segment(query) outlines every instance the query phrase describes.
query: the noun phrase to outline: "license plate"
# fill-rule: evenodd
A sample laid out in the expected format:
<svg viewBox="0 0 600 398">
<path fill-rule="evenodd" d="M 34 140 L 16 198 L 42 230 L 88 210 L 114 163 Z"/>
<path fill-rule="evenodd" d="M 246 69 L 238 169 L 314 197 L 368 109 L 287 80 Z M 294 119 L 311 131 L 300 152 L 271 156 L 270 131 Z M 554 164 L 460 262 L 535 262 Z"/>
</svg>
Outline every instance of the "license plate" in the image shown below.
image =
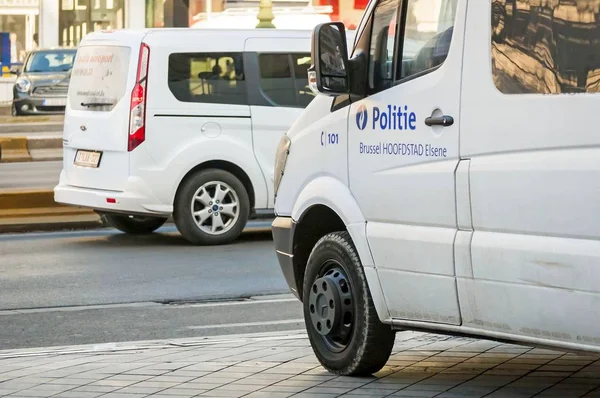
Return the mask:
<svg viewBox="0 0 600 398">
<path fill-rule="evenodd" d="M 98 168 L 102 154 L 102 152 L 90 151 L 78 150 L 74 162 L 75 164 L 80 166 L 87 167 Z"/>
<path fill-rule="evenodd" d="M 42 102 L 43 106 L 66 106 L 66 102 L 67 102 L 66 98 L 56 98 L 52 99 L 44 99 Z"/>
</svg>

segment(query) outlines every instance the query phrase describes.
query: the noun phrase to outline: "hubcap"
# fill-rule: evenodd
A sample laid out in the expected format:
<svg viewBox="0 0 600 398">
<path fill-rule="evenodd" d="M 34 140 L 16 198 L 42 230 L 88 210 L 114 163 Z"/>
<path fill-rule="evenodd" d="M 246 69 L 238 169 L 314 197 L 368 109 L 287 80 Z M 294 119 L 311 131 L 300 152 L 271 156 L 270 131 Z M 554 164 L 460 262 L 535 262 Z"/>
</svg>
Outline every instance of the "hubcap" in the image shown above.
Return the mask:
<svg viewBox="0 0 600 398">
<path fill-rule="evenodd" d="M 323 338 L 329 349 L 333 351 L 341 351 L 346 347 L 350 340 L 353 328 L 354 314 L 354 302 L 351 289 L 345 272 L 339 264 L 334 264 L 324 268 L 327 271 L 320 277 L 316 279 L 311 288 L 309 296 L 309 303 L 310 319 L 313 327 Z"/>
<path fill-rule="evenodd" d="M 239 199 L 237 193 L 228 185 L 222 182 L 211 181 L 201 186 L 195 193 L 192 199 L 191 207 L 193 219 L 198 227 L 204 232 L 211 235 L 219 235 L 227 232 L 235 225 L 239 217 Z"/>
</svg>

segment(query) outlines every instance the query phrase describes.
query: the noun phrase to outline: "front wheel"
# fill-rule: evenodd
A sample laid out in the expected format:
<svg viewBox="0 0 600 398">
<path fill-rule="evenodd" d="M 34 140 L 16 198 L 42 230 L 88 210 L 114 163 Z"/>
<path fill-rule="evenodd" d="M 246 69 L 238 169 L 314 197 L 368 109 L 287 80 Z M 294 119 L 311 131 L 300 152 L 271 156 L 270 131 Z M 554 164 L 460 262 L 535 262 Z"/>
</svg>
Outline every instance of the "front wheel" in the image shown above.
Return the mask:
<svg viewBox="0 0 600 398">
<path fill-rule="evenodd" d="M 231 243 L 241 234 L 248 220 L 250 208 L 249 196 L 242 182 L 235 176 L 227 171 L 216 169 L 208 169 L 196 173 L 184 182 L 175 200 L 174 213 L 174 220 L 182 236 L 191 243 L 199 245 L 215 245 Z"/>
<path fill-rule="evenodd" d="M 134 216 L 115 214 L 101 214 L 106 220 L 109 225 L 123 232 L 130 234 L 148 234 L 152 233 L 163 225 L 164 225 L 168 218 L 156 217 Z"/>
<path fill-rule="evenodd" d="M 388 360 L 394 345 L 395 333 L 390 327 L 380 322 L 368 287 L 364 270 L 348 232 L 337 232 L 326 235 L 317 242 L 309 258 L 304 280 L 303 297 L 304 318 L 311 346 L 321 364 L 330 372 L 346 376 L 370 375 L 380 370 Z"/>
</svg>

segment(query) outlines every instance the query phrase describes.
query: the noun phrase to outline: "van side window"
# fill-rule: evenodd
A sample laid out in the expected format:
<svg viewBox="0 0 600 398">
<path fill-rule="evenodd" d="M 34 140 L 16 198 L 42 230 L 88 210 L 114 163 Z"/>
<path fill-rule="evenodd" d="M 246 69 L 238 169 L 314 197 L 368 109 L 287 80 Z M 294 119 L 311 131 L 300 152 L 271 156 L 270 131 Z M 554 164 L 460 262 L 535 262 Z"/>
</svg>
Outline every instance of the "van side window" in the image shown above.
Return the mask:
<svg viewBox="0 0 600 398">
<path fill-rule="evenodd" d="M 264 53 L 259 55 L 260 78 L 260 88 L 264 97 L 275 106 L 284 106 L 304 108 L 310 103 L 314 96 L 308 87 L 308 69 L 311 63 L 311 58 L 309 53 L 303 54 L 266 54 Z"/>
<path fill-rule="evenodd" d="M 406 19 L 402 47 L 402 61 L 400 65 L 399 80 L 420 76 L 424 75 L 442 65 L 447 58 L 451 42 L 456 13 L 457 0 L 443 0 L 436 2 L 429 1 L 432 7 L 423 7 L 423 0 L 408 0 L 406 11 Z"/>
<path fill-rule="evenodd" d="M 397 17 L 399 0 L 380 0 L 373 13 L 372 28 L 370 41 L 369 60 L 369 86 L 371 93 L 376 93 L 391 87 L 393 83 L 394 57 L 395 40 L 397 31 Z"/>
<path fill-rule="evenodd" d="M 510 0 L 491 0 L 492 40 L 492 72 L 495 85 L 503 94 L 550 94 L 573 93 L 600 93 L 600 42 L 598 38 L 600 27 L 600 15 L 597 1 L 553 1 L 536 4 L 527 4 Z"/>
<path fill-rule="evenodd" d="M 216 103 L 227 104 L 247 105 L 246 84 L 244 73 L 242 53 L 212 53 L 208 54 L 194 53 L 174 53 L 169 56 L 168 81 L 169 89 L 178 100 L 184 102 Z"/>
</svg>

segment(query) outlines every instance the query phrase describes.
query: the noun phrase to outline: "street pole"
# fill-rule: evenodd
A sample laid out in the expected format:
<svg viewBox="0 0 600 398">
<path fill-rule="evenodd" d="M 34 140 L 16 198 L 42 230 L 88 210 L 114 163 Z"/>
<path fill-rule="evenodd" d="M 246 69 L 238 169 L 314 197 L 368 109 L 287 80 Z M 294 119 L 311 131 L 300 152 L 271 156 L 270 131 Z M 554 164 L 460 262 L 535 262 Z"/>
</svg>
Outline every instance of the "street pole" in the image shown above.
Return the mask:
<svg viewBox="0 0 600 398">
<path fill-rule="evenodd" d="M 255 28 L 275 28 L 275 26 L 272 22 L 274 15 L 272 9 L 272 0 L 260 0 L 259 5 L 259 12 L 256 18 L 260 21 Z"/>
</svg>

